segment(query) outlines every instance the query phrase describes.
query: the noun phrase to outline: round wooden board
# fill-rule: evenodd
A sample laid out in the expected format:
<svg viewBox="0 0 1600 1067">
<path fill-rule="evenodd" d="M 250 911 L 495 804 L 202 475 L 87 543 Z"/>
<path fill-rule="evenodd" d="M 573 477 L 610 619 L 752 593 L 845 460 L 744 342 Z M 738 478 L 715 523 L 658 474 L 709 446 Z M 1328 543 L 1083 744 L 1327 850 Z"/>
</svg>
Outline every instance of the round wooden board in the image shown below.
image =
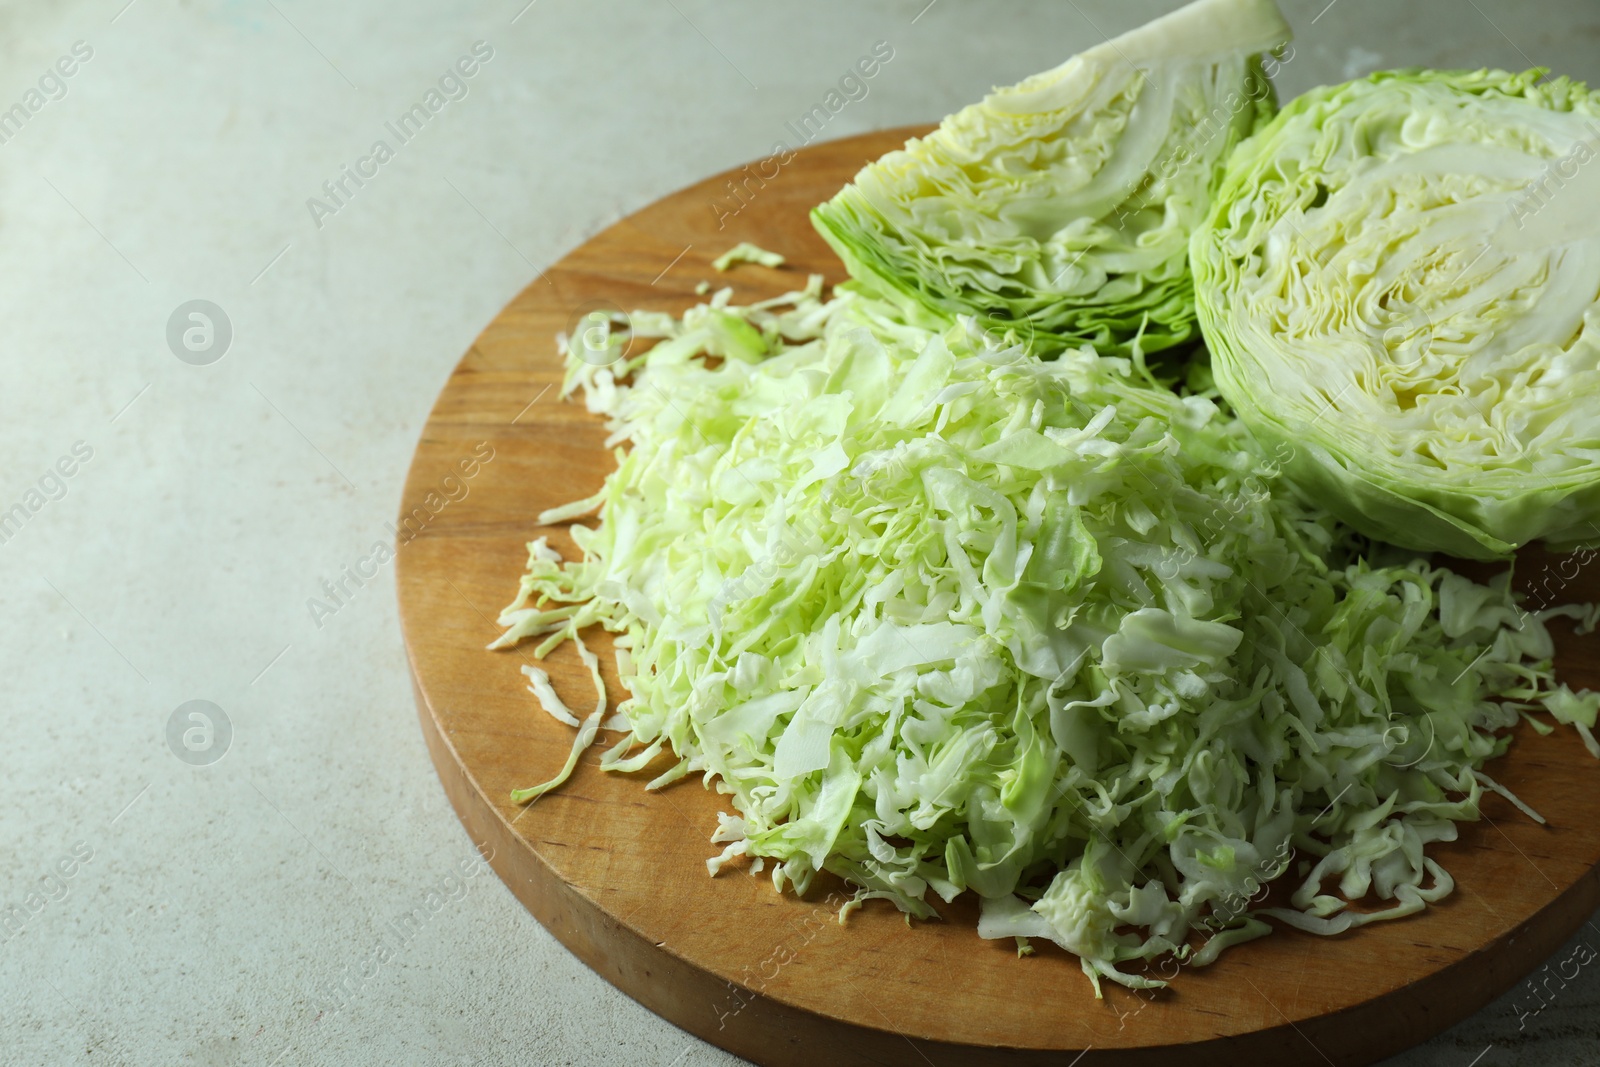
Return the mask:
<svg viewBox="0 0 1600 1067">
<path fill-rule="evenodd" d="M 890 905 L 874 901 L 841 926 L 831 921 L 838 885 L 818 884 L 807 901 L 775 893 L 768 879 L 729 869 L 710 879 L 704 865 L 722 796 L 689 780 L 647 795 L 643 776 L 602 775 L 592 748 L 565 787 L 525 809 L 510 803 L 511 790 L 545 779 L 567 756 L 573 733 L 538 710 L 520 672 L 529 650 L 485 651 L 526 562 L 525 542 L 542 533 L 570 559 L 576 554 L 565 529 L 534 526 L 541 509 L 592 494 L 613 466 L 599 418 L 558 397 L 561 366 L 552 337 L 590 302 L 678 312 L 696 302 L 695 283 L 732 284 L 741 303 L 800 287 L 811 270 L 839 282 L 842 270 L 806 216 L 870 160 L 920 130 L 892 130 L 808 147 L 772 176 L 774 163 L 717 176 L 659 201 L 593 238 L 528 287 L 485 330 L 450 377 L 423 431 L 403 495 L 397 571 L 401 616 L 424 733 L 442 782 L 462 821 L 516 897 L 579 958 L 650 1009 L 700 1037 L 762 1064 L 1083 1064 L 1238 1064 L 1370 1063 L 1440 1031 L 1500 994 L 1554 951 L 1600 905 L 1600 769 L 1570 729 L 1542 738 L 1526 728 L 1491 772 L 1551 821 L 1541 828 L 1495 796 L 1485 803 L 1485 819 L 1431 852 L 1457 878 L 1458 891 L 1423 915 L 1327 939 L 1285 930 L 1227 953 L 1214 967 L 1184 969 L 1166 992 L 1139 994 L 1110 984 L 1098 1002 L 1074 958 L 1048 945 L 1020 960 L 1009 943 L 979 940 L 970 900 L 942 909 L 948 921 L 908 924 Z M 575 708 L 586 706 L 592 687 L 570 644 L 547 661 L 555 686 Z M 748 264 L 718 276 L 709 261 L 740 239 L 784 253 L 790 265 L 779 271 Z M 1592 640 L 1559 635 L 1562 676 L 1574 685 L 1600 685 Z M 1600 584 L 1582 570 L 1561 598 L 1600 599 Z M 620 693 L 606 641 L 595 641 L 613 695 Z M 1537 578 L 1543 557 L 1522 561 L 1522 579 Z"/>
</svg>

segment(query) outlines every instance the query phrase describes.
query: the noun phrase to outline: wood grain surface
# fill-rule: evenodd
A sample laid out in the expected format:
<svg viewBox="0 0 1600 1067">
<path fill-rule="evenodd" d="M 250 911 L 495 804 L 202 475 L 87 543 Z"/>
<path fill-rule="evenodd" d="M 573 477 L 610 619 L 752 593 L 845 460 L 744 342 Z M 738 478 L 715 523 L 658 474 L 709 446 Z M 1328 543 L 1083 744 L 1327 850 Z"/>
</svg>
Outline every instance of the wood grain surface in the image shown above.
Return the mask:
<svg viewBox="0 0 1600 1067">
<path fill-rule="evenodd" d="M 541 509 L 594 493 L 612 466 L 599 417 L 557 397 L 561 368 L 552 336 L 592 303 L 682 312 L 702 278 L 733 285 L 740 303 L 799 287 L 810 270 L 841 281 L 843 270 L 811 228 L 806 214 L 870 160 L 919 130 L 893 130 L 812 146 L 779 168 L 777 161 L 718 176 L 659 201 L 599 234 L 532 283 L 485 329 L 450 377 L 422 433 L 402 499 L 397 574 L 401 615 L 423 730 L 445 789 L 464 824 L 516 897 L 578 957 L 645 1006 L 698 1036 L 764 1065 L 1168 1064 L 1180 1053 L 1188 1064 L 1366 1064 L 1424 1039 L 1476 1010 L 1539 964 L 1600 905 L 1600 768 L 1567 728 L 1543 738 L 1526 728 L 1489 771 L 1549 819 L 1541 828 L 1495 796 L 1485 802 L 1485 819 L 1431 852 L 1458 880 L 1457 892 L 1422 915 L 1326 939 L 1285 929 L 1229 952 L 1213 967 L 1184 969 L 1164 993 L 1135 993 L 1110 984 L 1098 1002 L 1074 958 L 1048 945 L 1020 960 L 1009 943 L 979 940 L 971 901 L 941 908 L 947 921 L 909 924 L 886 902 L 872 902 L 841 926 L 832 920 L 839 885 L 821 879 L 803 901 L 731 866 L 713 880 L 704 866 L 722 797 L 690 778 L 656 794 L 642 790 L 650 775 L 602 775 L 592 748 L 566 787 L 525 808 L 510 803 L 511 790 L 545 780 L 565 759 L 573 734 L 539 710 L 518 668 L 532 659 L 527 649 L 487 652 L 498 610 L 514 596 L 529 540 L 542 532 L 570 559 L 575 553 L 565 529 L 534 526 Z M 1557 567 L 1533 556 L 1520 562 L 1521 580 L 1562 587 L 1563 598 L 1600 599 L 1592 568 Z M 1559 668 L 1573 685 L 1600 685 L 1594 641 L 1560 634 Z M 589 679 L 568 644 L 547 661 L 555 687 L 577 708 L 591 700 Z M 791 266 L 777 270 L 747 264 L 717 276 L 709 261 L 741 239 L 784 253 Z M 619 689 L 606 640 L 595 639 L 615 704 Z"/>
</svg>

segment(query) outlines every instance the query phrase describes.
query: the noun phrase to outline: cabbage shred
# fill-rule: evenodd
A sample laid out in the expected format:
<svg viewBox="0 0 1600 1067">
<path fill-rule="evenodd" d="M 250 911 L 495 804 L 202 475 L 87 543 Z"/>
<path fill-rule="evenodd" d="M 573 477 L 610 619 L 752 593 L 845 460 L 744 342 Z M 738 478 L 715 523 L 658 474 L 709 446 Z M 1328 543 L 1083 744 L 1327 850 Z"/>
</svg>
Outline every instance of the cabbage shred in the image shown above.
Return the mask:
<svg viewBox="0 0 1600 1067">
<path fill-rule="evenodd" d="M 540 517 L 554 523 L 598 509 L 598 525 L 570 527 L 583 558 L 563 562 L 539 539 L 497 647 L 536 637 L 538 657 L 567 642 L 597 623 L 615 635 L 625 733 L 601 761 L 608 771 L 654 770 L 653 789 L 698 772 L 732 801 L 715 830 L 711 873 L 735 859 L 799 894 L 824 870 L 918 918 L 968 889 L 981 897 L 983 937 L 1047 938 L 1078 956 L 1092 981 L 1157 986 L 1137 965 L 1168 953 L 1197 964 L 1280 923 L 1323 934 L 1419 911 L 1454 885 L 1425 847 L 1452 838 L 1495 784 L 1483 771 L 1521 714 L 1546 709 L 1590 736 L 1600 698 L 1555 684 L 1547 616 L 1519 610 L 1506 574 L 1485 586 L 1402 553 L 1389 558 L 1279 486 L 1279 463 L 1208 399 L 1155 388 L 1137 360 L 1072 349 L 1045 363 L 963 316 L 948 330 L 909 324 L 900 310 L 854 293 L 824 302 L 819 276 L 802 292 L 744 309 L 724 291 L 679 318 L 636 313 L 632 331 L 662 339 L 642 355 L 607 364 L 592 346 L 570 356 L 566 387 L 607 417 L 619 464 L 597 496 Z M 600 725 L 602 699 L 561 774 L 516 796 L 528 800 L 560 784 Z M 1297 888 L 1283 907 L 1256 907 L 1257 888 L 1285 874 Z M 601 348 L 620 357 L 629 331 L 620 323 Z M 1382 907 L 1352 907 L 1370 893 Z"/>
</svg>

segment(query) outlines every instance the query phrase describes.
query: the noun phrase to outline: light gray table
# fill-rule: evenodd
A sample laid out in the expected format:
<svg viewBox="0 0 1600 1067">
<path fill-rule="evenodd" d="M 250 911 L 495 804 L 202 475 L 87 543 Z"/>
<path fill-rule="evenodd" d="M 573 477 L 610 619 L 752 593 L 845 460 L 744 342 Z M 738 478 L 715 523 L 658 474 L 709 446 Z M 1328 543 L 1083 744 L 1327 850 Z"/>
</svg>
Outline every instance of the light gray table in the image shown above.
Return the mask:
<svg viewBox="0 0 1600 1067">
<path fill-rule="evenodd" d="M 388 566 L 327 614 L 307 605 L 386 533 L 412 448 L 435 393 L 474 334 L 542 267 L 610 222 L 695 179 L 761 155 L 875 41 L 891 42 L 895 59 L 832 122 L 830 136 L 931 119 L 1175 5 L 1169 0 L 715 5 L 708 0 L 424 2 L 420 0 L 106 0 L 48 4 L 10 0 L 0 6 L 0 112 L 20 102 L 28 116 L 0 122 L 0 506 L 39 504 L 20 528 L 0 533 L 3 796 L 0 828 L 0 1060 L 21 1064 L 716 1064 L 737 1062 L 649 1014 L 579 964 L 488 874 L 453 880 L 471 845 L 443 798 L 415 724 Z M 1294 0 L 1284 4 L 1300 37 L 1280 80 L 1283 95 L 1387 65 L 1534 65 L 1600 80 L 1600 8 L 1593 2 Z M 1596 1064 L 1600 968 L 1587 968 L 1539 1014 L 1526 986 L 1394 1064 Z M 232 736 L 212 735 L 209 766 L 182 762 L 184 718 L 169 744 L 169 721 L 192 699 L 223 708 Z M 481 40 L 473 73 L 405 144 L 385 131 Z M 169 319 L 194 299 L 222 308 L 232 337 L 212 336 L 183 362 L 169 346 Z M 444 901 L 391 959 L 367 966 L 379 928 L 433 891 Z M 371 175 L 333 200 L 322 190 L 349 166 Z M 356 993 L 335 1011 L 325 990 L 350 973 Z M 389 139 L 394 158 L 364 163 L 377 139 Z"/>
</svg>

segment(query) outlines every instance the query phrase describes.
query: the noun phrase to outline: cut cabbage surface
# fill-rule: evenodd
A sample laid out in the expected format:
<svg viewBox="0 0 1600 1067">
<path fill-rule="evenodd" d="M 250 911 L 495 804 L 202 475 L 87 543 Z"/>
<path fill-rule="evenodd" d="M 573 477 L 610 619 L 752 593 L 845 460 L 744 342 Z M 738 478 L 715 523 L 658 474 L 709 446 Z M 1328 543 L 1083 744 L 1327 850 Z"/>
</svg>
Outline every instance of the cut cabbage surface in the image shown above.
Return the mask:
<svg viewBox="0 0 1600 1067">
<path fill-rule="evenodd" d="M 1404 546 L 1480 558 L 1498 557 L 1535 538 L 1566 548 L 1600 544 L 1600 161 L 1600 97 L 1566 78 L 1489 72 L 1390 71 L 1302 95 L 1231 157 L 1207 225 L 1194 235 L 1192 253 L 1200 315 L 1219 390 L 1268 448 L 1290 448 L 1289 476 L 1321 503 L 1367 534 Z"/>
<path fill-rule="evenodd" d="M 534 638 L 538 657 L 573 639 L 600 685 L 582 633 L 595 624 L 615 633 L 625 734 L 601 760 L 608 771 L 652 770 L 655 789 L 697 772 L 732 801 L 711 839 L 724 847 L 708 868 L 735 862 L 801 894 L 825 870 L 917 917 L 966 890 L 982 898 L 982 936 L 1048 939 L 1077 955 L 1094 984 L 1162 985 L 1142 964 L 1165 954 L 1199 965 L 1278 922 L 1325 935 L 1423 909 L 1454 884 L 1425 850 L 1473 818 L 1492 781 L 1483 771 L 1522 712 L 1547 710 L 1591 738 L 1599 698 L 1554 684 L 1544 616 L 1520 611 L 1504 577 L 1484 586 L 1406 555 L 1380 559 L 1343 527 L 1276 488 L 1277 462 L 1208 400 L 1152 387 L 1131 361 L 1079 347 L 1045 363 L 964 318 L 942 331 L 908 323 L 887 304 L 849 293 L 823 304 L 818 276 L 804 292 L 749 308 L 731 307 L 727 290 L 683 316 L 631 315 L 634 330 L 663 338 L 648 352 L 614 363 L 573 353 L 567 385 L 608 418 L 619 464 L 596 496 L 541 516 L 548 524 L 598 511 L 598 524 L 570 527 L 582 558 L 563 561 L 538 539 L 498 647 Z M 525 801 L 561 784 L 601 725 L 602 699 L 556 777 L 515 795 Z M 1260 887 L 1286 873 L 1297 887 L 1283 907 L 1259 907 Z"/>
<path fill-rule="evenodd" d="M 1013 330 L 1043 354 L 1086 343 L 1127 353 L 1136 337 L 1144 352 L 1154 352 L 1195 335 L 1193 288 L 1186 261 L 1188 237 L 1206 215 L 1219 165 L 1232 147 L 1273 113 L 1274 98 L 1258 56 L 1289 41 L 1289 30 L 1272 0 L 1201 0 L 1140 28 L 1091 49 L 947 117 L 936 131 L 868 165 L 836 197 L 814 210 L 812 222 L 843 260 L 856 284 L 931 326 L 968 313 L 992 330 Z"/>
</svg>

